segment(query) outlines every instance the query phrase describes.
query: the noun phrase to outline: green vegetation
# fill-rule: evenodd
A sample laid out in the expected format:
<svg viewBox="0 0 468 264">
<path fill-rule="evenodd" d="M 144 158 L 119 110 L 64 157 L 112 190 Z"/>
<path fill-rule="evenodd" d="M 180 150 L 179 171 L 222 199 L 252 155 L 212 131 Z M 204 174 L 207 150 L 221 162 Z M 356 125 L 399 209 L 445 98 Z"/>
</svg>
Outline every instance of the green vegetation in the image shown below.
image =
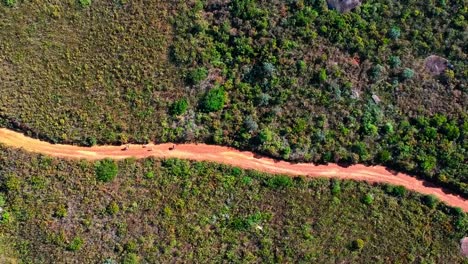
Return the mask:
<svg viewBox="0 0 468 264">
<path fill-rule="evenodd" d="M 15 6 L 16 2 L 16 0 L 3 0 L 3 2 L 2 0 L 3 4 L 7 6 L 7 7 L 11 7 Z"/>
<path fill-rule="evenodd" d="M 226 99 L 227 96 L 225 92 L 223 87 L 216 87 L 207 92 L 201 103 L 201 107 L 204 111 L 208 112 L 212 112 L 221 110 L 224 106 Z"/>
<path fill-rule="evenodd" d="M 205 68 L 199 68 L 191 71 L 189 73 L 187 77 L 187 83 L 193 85 L 197 85 L 202 81 L 207 78 L 208 74 L 208 70 Z"/>
<path fill-rule="evenodd" d="M 116 163 L 112 160 L 108 159 L 106 159 L 96 163 L 95 171 L 96 175 L 96 177 L 99 181 L 106 182 L 112 181 L 117 175 L 118 173 L 118 167 Z"/>
<path fill-rule="evenodd" d="M 90 5 L 91 5 L 91 0 L 79 0 L 79 5 L 80 3 L 81 7 L 86 7 Z"/>
<path fill-rule="evenodd" d="M 175 116 L 181 115 L 186 112 L 186 111 L 188 107 L 188 103 L 187 99 L 183 98 L 173 103 L 170 110 L 172 115 L 177 115 Z"/>
<path fill-rule="evenodd" d="M 254 171 L 247 171 L 222 165 L 173 159 L 165 160 L 150 159 L 142 160 L 129 159 L 118 162 L 119 177 L 103 185 L 95 180 L 95 164 L 85 161 L 70 161 L 55 159 L 0 147 L 0 192 L 5 199 L 4 210 L 9 213 L 9 220 L 0 222 L 0 253 L 24 263 L 149 263 L 174 261 L 218 263 L 222 262 L 275 263 L 340 263 L 344 261 L 367 263 L 421 262 L 426 263 L 462 263 L 463 259 L 459 253 L 458 242 L 467 232 L 468 218 L 461 210 L 450 208 L 441 203 L 431 203 L 427 197 L 408 192 L 394 192 L 391 186 L 372 186 L 358 182 L 320 179 L 292 178 L 284 176 L 272 176 Z M 371 195 L 372 203 L 363 202 L 362 198 Z M 155 178 L 144 177 L 149 171 L 154 172 Z M 16 184 L 5 184 L 11 181 L 16 178 Z M 42 187 L 38 188 L 37 182 L 43 182 Z M 63 209 L 66 213 L 55 213 Z"/>
<path fill-rule="evenodd" d="M 468 196 L 468 167 L 465 144 L 468 133 L 466 79 L 464 34 L 467 24 L 464 1 L 411 1 L 369 0 L 351 12 L 344 14 L 328 9 L 325 1 L 269 1 L 235 0 L 221 3 L 211 0 L 191 1 L 167 1 L 153 0 L 141 2 L 117 1 L 104 2 L 88 1 L 49 3 L 22 1 L 15 4 L 15 9 L 0 4 L 0 66 L 2 70 L 0 86 L 0 125 L 15 128 L 50 141 L 88 145 L 99 143 L 193 141 L 221 144 L 294 161 L 382 164 L 399 171 L 407 171 Z M 423 71 L 424 59 L 430 54 L 436 54 L 447 58 L 455 67 L 440 76 L 430 76 Z"/>
</svg>

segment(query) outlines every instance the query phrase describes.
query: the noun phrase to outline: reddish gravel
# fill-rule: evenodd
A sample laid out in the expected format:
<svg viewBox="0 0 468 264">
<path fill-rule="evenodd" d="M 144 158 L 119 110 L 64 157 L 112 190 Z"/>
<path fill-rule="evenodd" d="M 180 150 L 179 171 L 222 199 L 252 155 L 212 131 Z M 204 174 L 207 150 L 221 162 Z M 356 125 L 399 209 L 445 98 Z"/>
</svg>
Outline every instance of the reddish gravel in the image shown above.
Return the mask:
<svg viewBox="0 0 468 264">
<path fill-rule="evenodd" d="M 172 150 L 173 143 L 154 145 L 130 145 L 126 151 L 124 146 L 107 146 L 81 147 L 68 145 L 52 144 L 27 137 L 20 133 L 1 128 L 0 133 L 0 143 L 10 147 L 21 148 L 29 151 L 62 158 L 96 160 L 105 158 L 122 159 L 133 157 L 138 158 L 143 158 L 152 156 L 162 158 L 175 158 L 222 163 L 247 169 L 253 169 L 269 173 L 293 175 L 293 176 L 304 175 L 311 177 L 320 177 L 348 179 L 373 183 L 389 183 L 395 185 L 401 185 L 411 190 L 424 194 L 432 194 L 447 204 L 455 207 L 459 207 L 468 213 L 468 201 L 457 195 L 446 193 L 440 188 L 428 182 L 423 181 L 402 173 L 393 173 L 381 166 L 367 167 L 363 165 L 355 165 L 348 167 L 341 167 L 335 164 L 321 165 L 316 165 L 309 163 L 303 163 L 295 164 L 283 161 L 276 161 L 272 159 L 258 156 L 250 152 L 242 152 L 232 148 L 202 144 L 184 144 L 178 145 Z"/>
</svg>

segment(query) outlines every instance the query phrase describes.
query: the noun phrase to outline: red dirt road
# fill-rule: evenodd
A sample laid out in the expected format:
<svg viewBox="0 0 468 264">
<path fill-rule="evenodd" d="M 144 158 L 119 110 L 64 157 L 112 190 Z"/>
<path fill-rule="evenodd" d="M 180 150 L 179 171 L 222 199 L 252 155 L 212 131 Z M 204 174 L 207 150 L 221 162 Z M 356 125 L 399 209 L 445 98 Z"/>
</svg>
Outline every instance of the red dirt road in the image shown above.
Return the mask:
<svg viewBox="0 0 468 264">
<path fill-rule="evenodd" d="M 411 190 L 424 194 L 432 194 L 447 204 L 455 207 L 459 207 L 468 213 L 468 201 L 460 196 L 446 193 L 441 189 L 429 183 L 402 173 L 393 174 L 384 167 L 380 166 L 367 167 L 363 165 L 355 165 L 345 168 L 335 164 L 321 165 L 316 165 L 309 163 L 301 163 L 295 164 L 283 161 L 276 161 L 272 159 L 257 156 L 250 152 L 242 152 L 231 148 L 204 144 L 178 144 L 174 150 L 169 149 L 174 145 L 170 143 L 155 145 L 130 145 L 128 150 L 123 150 L 125 146 L 107 146 L 81 147 L 68 145 L 52 144 L 27 137 L 22 134 L 0 127 L 0 143 L 10 147 L 21 148 L 27 151 L 48 155 L 61 158 L 95 160 L 106 158 L 123 159 L 132 157 L 143 158 L 152 156 L 160 158 L 175 158 L 222 163 L 246 169 L 252 169 L 275 174 L 285 174 L 294 176 L 305 175 L 311 177 L 320 177 L 346 179 L 376 183 L 389 183 L 395 185 L 401 185 Z"/>
</svg>

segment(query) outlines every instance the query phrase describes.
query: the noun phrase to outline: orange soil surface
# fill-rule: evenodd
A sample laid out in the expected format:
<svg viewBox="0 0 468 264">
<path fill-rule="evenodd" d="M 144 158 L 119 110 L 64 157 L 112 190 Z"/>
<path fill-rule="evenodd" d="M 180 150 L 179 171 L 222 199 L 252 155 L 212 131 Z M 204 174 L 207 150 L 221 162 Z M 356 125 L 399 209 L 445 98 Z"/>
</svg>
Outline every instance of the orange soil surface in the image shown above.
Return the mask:
<svg viewBox="0 0 468 264">
<path fill-rule="evenodd" d="M 341 167 L 337 164 L 319 165 L 308 163 L 291 163 L 258 156 L 251 152 L 238 151 L 232 148 L 202 144 L 181 144 L 172 149 L 173 143 L 154 145 L 130 145 L 126 151 L 124 146 L 105 146 L 83 147 L 68 145 L 53 144 L 27 137 L 22 134 L 0 127 L 0 143 L 10 147 L 21 148 L 27 151 L 48 155 L 61 158 L 95 160 L 107 158 L 115 159 L 155 157 L 162 158 L 175 158 L 222 163 L 246 169 L 252 169 L 274 174 L 285 174 L 293 176 L 304 175 L 310 177 L 320 177 L 346 179 L 376 183 L 389 183 L 395 185 L 401 185 L 411 190 L 424 194 L 432 194 L 447 204 L 455 207 L 459 207 L 468 213 L 468 201 L 460 196 L 444 192 L 442 189 L 430 183 L 402 173 L 394 173 L 381 166 L 367 167 L 363 165 L 355 165 L 348 167 Z"/>
</svg>

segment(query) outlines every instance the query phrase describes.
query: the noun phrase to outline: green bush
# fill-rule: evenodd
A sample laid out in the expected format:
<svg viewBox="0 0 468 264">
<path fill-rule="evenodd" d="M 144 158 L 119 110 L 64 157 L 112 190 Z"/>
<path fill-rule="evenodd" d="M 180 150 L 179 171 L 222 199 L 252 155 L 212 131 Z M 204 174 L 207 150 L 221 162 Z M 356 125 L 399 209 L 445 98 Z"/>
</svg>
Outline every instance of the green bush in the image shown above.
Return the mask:
<svg viewBox="0 0 468 264">
<path fill-rule="evenodd" d="M 435 208 L 439 201 L 437 197 L 433 195 L 427 195 L 423 197 L 423 201 L 427 206 L 431 208 Z"/>
<path fill-rule="evenodd" d="M 332 195 L 339 195 L 337 194 L 341 193 L 341 185 L 340 181 L 336 180 L 333 180 L 332 183 L 331 187 L 331 191 Z"/>
<path fill-rule="evenodd" d="M 6 6 L 11 7 L 12 7 L 16 4 L 16 0 L 3 0 L 3 2 Z"/>
<path fill-rule="evenodd" d="M 201 68 L 195 69 L 189 72 L 186 78 L 186 80 L 187 84 L 192 85 L 197 85 L 202 81 L 208 77 L 208 71 L 206 68 L 202 67 Z"/>
<path fill-rule="evenodd" d="M 85 143 L 86 146 L 95 146 L 97 143 L 97 141 L 95 137 L 87 137 L 84 143 Z"/>
<path fill-rule="evenodd" d="M 366 194 L 363 198 L 363 203 L 364 203 L 368 205 L 372 204 L 374 200 L 374 198 L 372 194 Z"/>
<path fill-rule="evenodd" d="M 2 207 L 6 204 L 6 200 L 4 194 L 2 193 L 0 193 L 0 207 Z"/>
<path fill-rule="evenodd" d="M 91 5 L 91 0 L 79 0 L 79 3 L 81 7 L 89 7 L 87 6 Z"/>
<path fill-rule="evenodd" d="M 322 68 L 319 73 L 319 80 L 321 83 L 325 83 L 328 78 L 327 74 L 326 69 L 324 69 Z"/>
<path fill-rule="evenodd" d="M 226 99 L 226 92 L 225 92 L 223 87 L 218 87 L 210 90 L 201 101 L 201 107 L 203 111 L 208 112 L 213 112 L 221 110 L 224 107 Z"/>
<path fill-rule="evenodd" d="M 145 176 L 146 179 L 152 179 L 156 176 L 155 175 L 153 171 L 150 171 L 146 173 Z"/>
<path fill-rule="evenodd" d="M 66 207 L 62 204 L 60 204 L 56 210 L 54 215 L 59 218 L 63 218 L 67 216 L 68 212 Z"/>
<path fill-rule="evenodd" d="M 365 243 L 364 242 L 362 239 L 357 239 L 352 242 L 352 249 L 355 251 L 359 251 L 363 249 Z"/>
<path fill-rule="evenodd" d="M 404 197 L 406 193 L 407 190 L 406 189 L 404 186 L 397 186 L 393 188 L 392 193 L 394 195 L 398 197 Z"/>
<path fill-rule="evenodd" d="M 82 238 L 77 236 L 76 236 L 67 247 L 67 250 L 72 251 L 76 251 L 80 250 L 83 245 L 84 242 Z"/>
<path fill-rule="evenodd" d="M 399 57 L 397 56 L 391 56 L 389 59 L 389 63 L 392 68 L 396 68 L 400 66 L 401 65 L 401 61 Z"/>
<path fill-rule="evenodd" d="M 9 212 L 4 211 L 1 216 L 1 223 L 9 223 L 11 220 L 11 216 Z"/>
<path fill-rule="evenodd" d="M 134 253 L 128 253 L 124 258 L 122 264 L 136 264 L 140 263 L 138 255 Z"/>
<path fill-rule="evenodd" d="M 378 64 L 374 66 L 371 70 L 371 76 L 373 79 L 377 79 L 381 76 L 385 69 L 382 65 Z"/>
<path fill-rule="evenodd" d="M 116 215 L 119 211 L 120 210 L 119 206 L 116 202 L 112 201 L 113 202 L 110 202 L 106 209 L 107 213 L 110 215 Z"/>
<path fill-rule="evenodd" d="M 181 115 L 186 112 L 186 111 L 188 107 L 188 102 L 186 98 L 182 98 L 182 99 L 176 101 L 172 104 L 170 108 L 170 113 L 173 115 L 177 115 L 175 116 Z"/>
<path fill-rule="evenodd" d="M 112 181 L 116 176 L 118 172 L 118 167 L 115 161 L 109 159 L 105 159 L 96 163 L 95 172 L 96 176 L 99 181 L 106 182 Z"/>
<path fill-rule="evenodd" d="M 412 69 L 408 68 L 405 68 L 402 73 L 402 77 L 405 79 L 411 79 L 413 78 L 415 73 Z"/>
<path fill-rule="evenodd" d="M 401 32 L 400 28 L 396 27 L 392 27 L 389 32 L 389 37 L 393 39 L 394 39 L 394 40 L 399 38 L 401 34 Z"/>
<path fill-rule="evenodd" d="M 293 181 L 291 177 L 285 176 L 275 176 L 267 180 L 267 186 L 274 189 L 280 189 L 290 187 L 293 185 Z"/>
</svg>

